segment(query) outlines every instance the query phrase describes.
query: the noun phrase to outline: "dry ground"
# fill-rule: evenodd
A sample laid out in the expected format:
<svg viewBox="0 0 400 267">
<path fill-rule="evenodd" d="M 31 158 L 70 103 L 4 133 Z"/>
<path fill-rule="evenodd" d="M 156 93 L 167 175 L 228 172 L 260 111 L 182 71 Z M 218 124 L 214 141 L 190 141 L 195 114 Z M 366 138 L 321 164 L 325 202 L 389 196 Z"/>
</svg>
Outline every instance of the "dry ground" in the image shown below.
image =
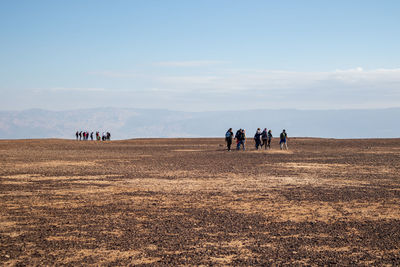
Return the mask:
<svg viewBox="0 0 400 267">
<path fill-rule="evenodd" d="M 322 265 L 400 265 L 400 139 L 363 140 L 289 139 L 289 151 L 279 151 L 276 139 L 270 151 L 255 151 L 252 146 L 248 151 L 224 152 L 223 139 L 148 139 L 110 142 L 54 140 L 40 140 L 0 141 L 0 265 L 7 265 L 265 265 L 273 264 Z"/>
</svg>

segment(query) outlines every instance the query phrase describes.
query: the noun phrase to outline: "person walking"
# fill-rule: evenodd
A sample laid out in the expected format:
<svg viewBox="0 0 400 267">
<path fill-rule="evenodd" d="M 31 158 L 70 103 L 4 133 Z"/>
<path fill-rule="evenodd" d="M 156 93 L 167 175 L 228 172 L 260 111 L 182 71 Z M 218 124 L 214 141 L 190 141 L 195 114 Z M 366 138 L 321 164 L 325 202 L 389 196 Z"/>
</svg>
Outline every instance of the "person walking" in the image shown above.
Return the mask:
<svg viewBox="0 0 400 267">
<path fill-rule="evenodd" d="M 256 150 L 258 150 L 261 144 L 261 136 L 262 134 L 260 128 L 258 128 L 254 136 Z"/>
<path fill-rule="evenodd" d="M 233 133 L 232 128 L 229 128 L 225 135 L 225 140 L 227 144 L 227 150 L 230 151 L 231 151 L 231 147 L 233 138 Z"/>
<path fill-rule="evenodd" d="M 282 132 L 280 135 L 280 148 L 281 150 L 286 149 L 286 150 L 288 149 L 287 144 L 287 134 L 284 128 Z"/>
<path fill-rule="evenodd" d="M 261 148 L 263 145 L 266 150 L 267 148 L 267 143 L 268 137 L 268 133 L 266 128 L 265 127 L 261 134 L 262 143 L 261 144 Z"/>
<path fill-rule="evenodd" d="M 266 146 L 268 146 L 269 149 L 271 149 L 271 146 L 270 146 L 273 135 L 272 137 L 272 132 L 270 129 L 268 132 L 268 142 Z"/>
<path fill-rule="evenodd" d="M 92 131 L 90 135 L 91 141 L 93 141 L 93 135 L 94 133 Z"/>
<path fill-rule="evenodd" d="M 242 129 L 242 134 L 241 138 L 242 136 L 242 141 L 243 151 L 245 151 L 246 136 L 246 132 L 245 129 Z"/>
<path fill-rule="evenodd" d="M 76 139 L 78 142 L 79 133 L 77 130 L 76 135 Z"/>
</svg>

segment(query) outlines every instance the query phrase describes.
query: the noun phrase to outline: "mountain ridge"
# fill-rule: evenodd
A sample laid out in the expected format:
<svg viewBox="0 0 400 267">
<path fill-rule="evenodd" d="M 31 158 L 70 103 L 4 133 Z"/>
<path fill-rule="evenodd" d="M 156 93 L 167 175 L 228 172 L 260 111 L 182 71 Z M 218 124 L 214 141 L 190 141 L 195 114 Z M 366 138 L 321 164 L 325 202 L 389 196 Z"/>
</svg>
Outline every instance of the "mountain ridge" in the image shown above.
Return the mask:
<svg viewBox="0 0 400 267">
<path fill-rule="evenodd" d="M 289 136 L 296 136 L 330 138 L 394 138 L 399 137 L 400 127 L 398 120 L 400 116 L 400 108 L 335 110 L 260 109 L 248 110 L 195 112 L 175 111 L 164 109 L 147 109 L 125 108 L 102 107 L 94 108 L 56 111 L 36 108 L 18 111 L 0 111 L 0 139 L 53 138 L 59 138 L 74 139 L 76 130 L 99 131 L 110 131 L 113 139 L 181 137 L 211 137 L 224 136 L 225 131 L 230 127 L 234 129 L 243 128 L 247 130 L 248 137 L 252 136 L 258 127 L 272 129 L 273 135 L 277 136 L 283 128 L 287 129 Z"/>
</svg>

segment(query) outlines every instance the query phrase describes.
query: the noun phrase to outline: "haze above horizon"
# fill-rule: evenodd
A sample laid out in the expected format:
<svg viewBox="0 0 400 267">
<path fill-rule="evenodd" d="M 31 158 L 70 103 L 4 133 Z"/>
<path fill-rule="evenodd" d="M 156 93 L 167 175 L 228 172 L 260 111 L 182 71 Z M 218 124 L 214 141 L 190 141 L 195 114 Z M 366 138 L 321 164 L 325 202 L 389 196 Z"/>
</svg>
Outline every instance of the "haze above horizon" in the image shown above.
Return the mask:
<svg viewBox="0 0 400 267">
<path fill-rule="evenodd" d="M 249 109 L 365 109 L 399 107 L 400 99 L 400 15 L 400 1 L 390 1 L 295 1 L 286 1 L 89 1 L 4 1 L 0 3 L 0 33 L 2 37 L 0 44 L 0 104 L 2 110 L 21 110 L 34 108 L 58 110 L 104 107 L 153 108 L 187 111 L 207 111 Z"/>
</svg>

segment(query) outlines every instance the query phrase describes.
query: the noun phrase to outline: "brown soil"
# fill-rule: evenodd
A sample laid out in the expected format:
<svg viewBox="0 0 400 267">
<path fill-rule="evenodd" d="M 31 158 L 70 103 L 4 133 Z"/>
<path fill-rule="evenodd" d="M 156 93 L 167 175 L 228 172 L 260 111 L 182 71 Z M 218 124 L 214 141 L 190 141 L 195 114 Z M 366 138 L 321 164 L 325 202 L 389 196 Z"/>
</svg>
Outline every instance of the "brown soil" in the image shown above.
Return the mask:
<svg viewBox="0 0 400 267">
<path fill-rule="evenodd" d="M 55 140 L 40 140 L 0 141 L 0 265 L 19 265 L 268 265 L 272 264 L 323 265 L 400 265 L 400 139 L 370 140 L 340 140 L 291 138 L 289 142 L 289 151 L 279 151 L 276 139 L 271 150 L 255 151 L 250 141 L 248 151 L 225 151 L 223 139 L 153 139 L 103 142 Z"/>
</svg>

